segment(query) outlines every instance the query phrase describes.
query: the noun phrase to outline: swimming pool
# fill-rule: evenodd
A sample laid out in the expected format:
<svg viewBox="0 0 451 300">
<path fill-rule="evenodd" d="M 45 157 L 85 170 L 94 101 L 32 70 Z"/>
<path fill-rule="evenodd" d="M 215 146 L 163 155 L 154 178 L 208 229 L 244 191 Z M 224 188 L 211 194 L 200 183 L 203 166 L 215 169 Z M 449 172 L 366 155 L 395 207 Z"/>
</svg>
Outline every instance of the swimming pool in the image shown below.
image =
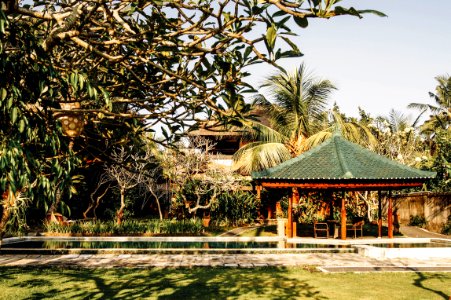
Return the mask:
<svg viewBox="0 0 451 300">
<path fill-rule="evenodd" d="M 396 258 L 400 257 L 425 258 L 451 258 L 451 240 L 441 239 L 414 239 L 406 238 L 384 239 L 353 239 L 349 240 L 315 239 L 304 238 L 287 240 L 282 237 L 39 237 L 29 236 L 18 238 L 11 238 L 3 240 L 0 249 L 0 254 L 126 254 L 143 254 L 202 253 L 312 253 L 316 252 L 335 253 L 358 253 L 364 256 L 376 258 Z"/>
<path fill-rule="evenodd" d="M 106 253 L 134 253 L 138 254 L 195 252 L 222 253 L 249 253 L 290 252 L 355 252 L 356 250 L 349 245 L 347 246 L 331 244 L 319 244 L 312 242 L 307 243 L 287 244 L 284 238 L 274 237 L 175 237 L 23 237 L 4 240 L 0 249 L 0 253 L 7 254 L 56 254 L 79 253 L 87 254 Z"/>
</svg>

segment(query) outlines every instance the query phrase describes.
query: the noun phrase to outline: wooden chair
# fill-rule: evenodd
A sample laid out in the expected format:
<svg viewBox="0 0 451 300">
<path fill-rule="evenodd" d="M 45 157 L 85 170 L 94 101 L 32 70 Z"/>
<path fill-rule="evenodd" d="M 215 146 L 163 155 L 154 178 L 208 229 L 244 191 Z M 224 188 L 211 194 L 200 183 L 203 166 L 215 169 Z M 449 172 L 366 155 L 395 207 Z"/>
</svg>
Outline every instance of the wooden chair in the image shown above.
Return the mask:
<svg viewBox="0 0 451 300">
<path fill-rule="evenodd" d="M 316 222 L 315 220 L 314 225 L 314 237 L 317 238 L 318 238 L 318 233 L 325 232 L 326 234 L 326 236 L 325 237 L 323 236 L 319 238 L 329 238 L 329 227 L 327 223 L 321 222 Z"/>
<path fill-rule="evenodd" d="M 356 238 L 357 232 L 358 231 L 360 231 L 361 235 L 362 238 L 363 236 L 363 230 L 364 220 L 359 220 L 355 222 L 354 222 L 351 224 L 347 224 L 346 229 L 347 231 L 350 230 L 354 231 L 354 238 Z"/>
</svg>

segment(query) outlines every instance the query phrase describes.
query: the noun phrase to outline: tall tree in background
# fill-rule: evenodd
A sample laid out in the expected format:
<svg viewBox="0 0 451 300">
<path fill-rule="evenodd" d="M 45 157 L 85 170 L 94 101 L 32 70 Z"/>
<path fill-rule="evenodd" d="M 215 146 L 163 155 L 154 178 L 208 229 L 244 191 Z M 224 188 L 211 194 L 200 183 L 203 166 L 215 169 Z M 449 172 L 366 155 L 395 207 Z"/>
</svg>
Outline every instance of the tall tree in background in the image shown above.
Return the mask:
<svg viewBox="0 0 451 300">
<path fill-rule="evenodd" d="M 422 133 L 428 136 L 433 137 L 437 130 L 450 130 L 451 118 L 451 77 L 448 75 L 442 75 L 435 78 L 438 83 L 435 93 L 429 92 L 429 97 L 435 101 L 435 105 L 418 103 L 413 103 L 409 104 L 408 108 L 413 108 L 420 109 L 422 115 L 429 110 L 431 114 L 428 120 L 426 120 L 420 129 Z"/>
<path fill-rule="evenodd" d="M 365 127 L 353 122 L 345 122 L 338 112 L 331 111 L 332 123 L 326 110 L 331 92 L 335 89 L 334 85 L 328 80 L 317 79 L 307 72 L 305 65 L 301 64 L 299 68 L 293 73 L 281 72 L 266 79 L 262 87 L 267 88 L 271 102 L 260 94 L 256 96 L 255 105 L 265 112 L 269 124 L 258 122 L 252 122 L 249 134 L 250 142 L 237 151 L 234 157 L 234 167 L 244 173 L 248 173 L 277 165 L 281 162 L 296 156 L 330 137 L 337 126 L 349 140 L 360 140 L 363 133 L 367 139 L 373 139 L 370 131 Z"/>
</svg>

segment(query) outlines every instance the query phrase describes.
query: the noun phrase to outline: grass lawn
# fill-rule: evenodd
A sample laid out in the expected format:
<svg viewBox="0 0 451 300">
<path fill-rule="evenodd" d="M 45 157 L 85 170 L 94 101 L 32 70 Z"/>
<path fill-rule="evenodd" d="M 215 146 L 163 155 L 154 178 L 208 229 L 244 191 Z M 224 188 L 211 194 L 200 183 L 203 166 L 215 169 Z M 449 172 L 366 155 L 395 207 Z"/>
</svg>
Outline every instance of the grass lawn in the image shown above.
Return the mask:
<svg viewBox="0 0 451 300">
<path fill-rule="evenodd" d="M 300 268 L 277 268 L 273 267 L 244 269 L 238 268 L 192 268 L 112 269 L 67 269 L 63 270 L 52 268 L 16 268 L 0 267 L 0 299 L 148 299 L 301 299 L 306 298 L 319 299 L 447 299 L 451 294 L 451 273 L 392 273 L 328 274 L 313 272 Z"/>
</svg>

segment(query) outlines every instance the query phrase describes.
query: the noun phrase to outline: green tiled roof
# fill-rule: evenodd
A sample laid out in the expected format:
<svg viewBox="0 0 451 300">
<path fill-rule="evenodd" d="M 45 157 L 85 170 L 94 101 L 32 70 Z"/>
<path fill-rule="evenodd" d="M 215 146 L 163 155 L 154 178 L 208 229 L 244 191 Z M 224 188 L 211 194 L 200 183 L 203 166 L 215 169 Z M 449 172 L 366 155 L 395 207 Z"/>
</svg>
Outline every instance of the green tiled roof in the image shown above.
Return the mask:
<svg viewBox="0 0 451 300">
<path fill-rule="evenodd" d="M 253 172 L 251 177 L 255 180 L 263 179 L 270 180 L 314 180 L 401 180 L 427 179 L 435 177 L 435 172 L 422 171 L 399 163 L 377 154 L 356 144 L 349 142 L 339 135 L 335 134 L 329 140 L 295 158 L 286 161 L 275 167 L 258 172 Z"/>
</svg>

